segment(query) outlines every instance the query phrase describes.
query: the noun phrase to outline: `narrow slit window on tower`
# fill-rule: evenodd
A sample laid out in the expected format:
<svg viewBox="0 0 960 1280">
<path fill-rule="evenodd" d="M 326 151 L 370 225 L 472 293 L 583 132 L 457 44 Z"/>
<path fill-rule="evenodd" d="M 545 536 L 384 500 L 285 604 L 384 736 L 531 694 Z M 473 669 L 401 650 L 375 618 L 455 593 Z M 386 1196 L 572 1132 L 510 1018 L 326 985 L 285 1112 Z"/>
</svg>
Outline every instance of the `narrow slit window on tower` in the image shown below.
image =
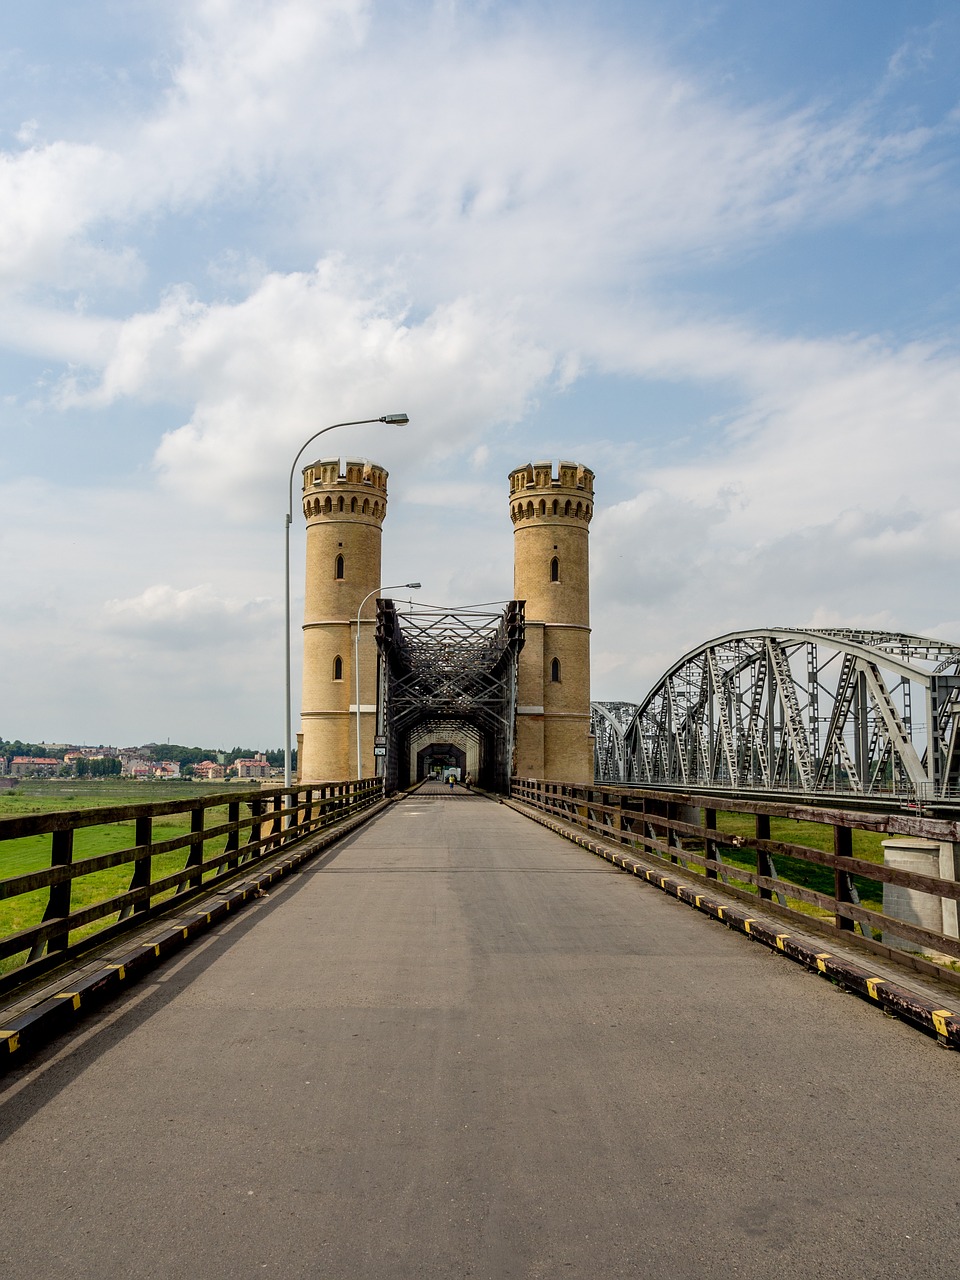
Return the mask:
<svg viewBox="0 0 960 1280">
<path fill-rule="evenodd" d="M 550 578 L 551 582 L 559 582 L 560 578 L 560 569 L 559 560 L 556 556 L 551 559 L 550 566 Z"/>
<path fill-rule="evenodd" d="M 343 677 L 343 663 L 341 655 L 336 655 L 333 664 L 333 681 L 342 681 Z"/>
<path fill-rule="evenodd" d="M 335 563 L 335 579 L 340 580 L 344 580 L 344 558 L 342 554 L 338 554 Z"/>
<path fill-rule="evenodd" d="M 561 665 L 558 658 L 553 658 L 551 664 L 551 681 L 558 684 L 561 680 Z"/>
</svg>

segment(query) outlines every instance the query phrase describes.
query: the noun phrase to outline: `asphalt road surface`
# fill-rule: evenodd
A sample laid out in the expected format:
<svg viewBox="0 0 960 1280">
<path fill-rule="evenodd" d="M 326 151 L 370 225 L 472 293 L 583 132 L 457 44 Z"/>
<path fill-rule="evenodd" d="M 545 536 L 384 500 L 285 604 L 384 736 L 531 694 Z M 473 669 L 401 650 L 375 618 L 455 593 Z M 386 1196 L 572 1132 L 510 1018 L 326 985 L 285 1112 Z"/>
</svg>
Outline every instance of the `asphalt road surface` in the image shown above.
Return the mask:
<svg viewBox="0 0 960 1280">
<path fill-rule="evenodd" d="M 914 1031 L 488 799 L 436 789 L 402 801 L 7 1079 L 0 1114 L 4 1140 L 0 1194 L 4 1272 L 33 1279 L 206 1277 L 374 1278 L 693 1277 L 957 1277 L 960 1273 L 960 1059 Z"/>
</svg>

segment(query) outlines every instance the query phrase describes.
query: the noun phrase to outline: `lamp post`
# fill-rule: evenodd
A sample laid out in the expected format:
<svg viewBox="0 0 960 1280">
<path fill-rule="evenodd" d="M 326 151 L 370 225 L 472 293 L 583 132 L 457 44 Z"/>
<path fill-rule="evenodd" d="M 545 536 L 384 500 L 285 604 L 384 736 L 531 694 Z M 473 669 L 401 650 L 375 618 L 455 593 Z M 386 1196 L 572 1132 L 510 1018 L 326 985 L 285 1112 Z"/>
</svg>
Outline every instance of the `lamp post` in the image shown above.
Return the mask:
<svg viewBox="0 0 960 1280">
<path fill-rule="evenodd" d="M 368 593 L 363 599 L 358 609 L 356 622 L 354 663 L 355 675 L 355 696 L 357 763 L 357 781 L 362 780 L 361 729 L 360 687 L 359 666 L 359 639 L 361 616 L 362 609 L 371 597 L 380 595 L 381 592 L 403 588 L 418 590 L 421 586 L 421 582 L 410 582 L 379 587 Z"/>
<path fill-rule="evenodd" d="M 387 424 L 404 425 L 410 421 L 405 413 L 379 416 L 374 418 L 332 424 L 311 435 L 301 446 L 295 455 L 290 471 L 288 487 L 288 506 L 285 519 L 285 728 L 284 751 L 284 786 L 290 788 L 292 781 L 291 685 L 291 619 L 290 596 L 290 530 L 292 522 L 293 490 L 293 478 L 298 461 L 306 448 L 322 434 L 337 428 L 352 425 L 361 425 L 379 422 Z"/>
</svg>

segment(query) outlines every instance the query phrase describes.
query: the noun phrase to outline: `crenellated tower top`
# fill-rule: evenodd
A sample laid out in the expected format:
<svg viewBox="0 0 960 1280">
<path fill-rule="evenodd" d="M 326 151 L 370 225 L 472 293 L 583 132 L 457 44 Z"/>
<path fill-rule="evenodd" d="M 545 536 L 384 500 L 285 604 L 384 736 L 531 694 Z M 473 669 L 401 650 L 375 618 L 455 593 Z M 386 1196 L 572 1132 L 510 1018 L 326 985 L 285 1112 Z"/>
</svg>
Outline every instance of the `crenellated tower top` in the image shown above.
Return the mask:
<svg viewBox="0 0 960 1280">
<path fill-rule="evenodd" d="M 525 464 L 509 474 L 511 519 L 516 527 L 528 521 L 533 523 L 575 520 L 589 525 L 593 511 L 594 473 L 584 465 L 561 460 L 554 475 L 552 460 Z"/>
<path fill-rule="evenodd" d="M 386 512 L 388 472 L 381 466 L 363 459 L 346 459 L 342 471 L 340 458 L 318 460 L 303 468 L 303 510 L 308 524 L 331 520 L 339 522 L 354 522 L 381 526 Z"/>
</svg>

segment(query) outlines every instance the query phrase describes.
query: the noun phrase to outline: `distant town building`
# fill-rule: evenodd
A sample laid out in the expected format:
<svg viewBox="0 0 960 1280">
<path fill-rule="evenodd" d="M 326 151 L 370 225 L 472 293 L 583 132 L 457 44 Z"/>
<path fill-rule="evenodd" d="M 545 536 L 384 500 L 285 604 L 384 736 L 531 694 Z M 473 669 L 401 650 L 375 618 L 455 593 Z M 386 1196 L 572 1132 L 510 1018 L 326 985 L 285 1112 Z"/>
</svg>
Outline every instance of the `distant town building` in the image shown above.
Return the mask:
<svg viewBox="0 0 960 1280">
<path fill-rule="evenodd" d="M 9 768 L 10 774 L 16 777 L 47 777 L 52 776 L 59 772 L 63 762 L 53 757 L 40 757 L 14 756 L 11 761 Z"/>
<path fill-rule="evenodd" d="M 177 761 L 158 761 L 153 767 L 153 775 L 158 778 L 180 778 L 180 763 Z"/>
<path fill-rule="evenodd" d="M 137 778 L 147 778 L 153 776 L 154 761 L 138 752 L 121 752 L 122 776 Z"/>
<path fill-rule="evenodd" d="M 237 759 L 234 765 L 238 779 L 259 779 L 270 778 L 270 766 L 263 753 L 259 753 L 254 759 Z"/>
<path fill-rule="evenodd" d="M 193 766 L 194 776 L 208 781 L 224 779 L 226 772 L 225 768 L 223 764 L 208 760 L 205 760 L 198 763 Z"/>
</svg>

